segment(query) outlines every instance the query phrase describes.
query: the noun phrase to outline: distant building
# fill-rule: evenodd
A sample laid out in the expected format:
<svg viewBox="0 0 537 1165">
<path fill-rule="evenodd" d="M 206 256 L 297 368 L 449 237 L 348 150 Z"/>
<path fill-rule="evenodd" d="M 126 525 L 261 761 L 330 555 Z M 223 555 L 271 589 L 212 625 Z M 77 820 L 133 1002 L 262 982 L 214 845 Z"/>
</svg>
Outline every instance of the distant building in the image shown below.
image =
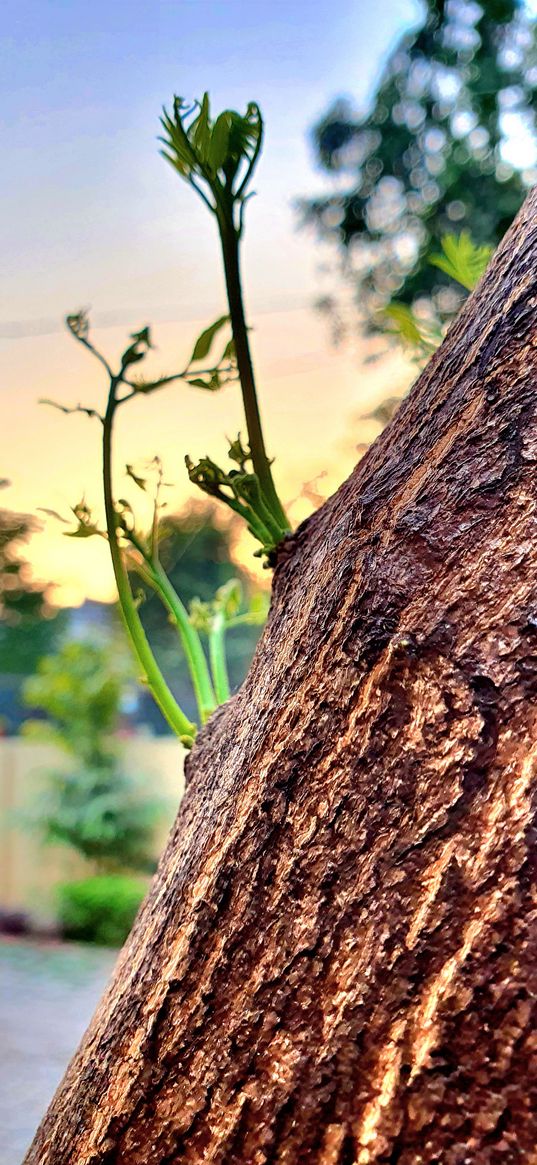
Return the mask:
<svg viewBox="0 0 537 1165">
<path fill-rule="evenodd" d="M 64 639 L 90 640 L 103 644 L 110 640 L 117 626 L 117 614 L 114 605 L 90 599 L 86 599 L 80 606 L 68 609 L 68 620 Z"/>
</svg>

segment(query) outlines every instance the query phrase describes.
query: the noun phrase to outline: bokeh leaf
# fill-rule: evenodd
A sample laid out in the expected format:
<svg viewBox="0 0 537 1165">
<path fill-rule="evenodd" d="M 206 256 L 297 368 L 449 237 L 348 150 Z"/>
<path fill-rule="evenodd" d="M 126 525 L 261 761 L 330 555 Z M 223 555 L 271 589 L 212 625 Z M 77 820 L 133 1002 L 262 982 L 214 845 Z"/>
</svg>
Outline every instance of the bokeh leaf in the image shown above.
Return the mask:
<svg viewBox="0 0 537 1165">
<path fill-rule="evenodd" d="M 443 236 L 441 240 L 442 253 L 430 257 L 429 262 L 441 270 L 469 291 L 473 290 L 487 267 L 493 249 L 491 246 L 475 244 L 468 231 L 462 231 L 459 235 L 449 234 Z"/>
</svg>

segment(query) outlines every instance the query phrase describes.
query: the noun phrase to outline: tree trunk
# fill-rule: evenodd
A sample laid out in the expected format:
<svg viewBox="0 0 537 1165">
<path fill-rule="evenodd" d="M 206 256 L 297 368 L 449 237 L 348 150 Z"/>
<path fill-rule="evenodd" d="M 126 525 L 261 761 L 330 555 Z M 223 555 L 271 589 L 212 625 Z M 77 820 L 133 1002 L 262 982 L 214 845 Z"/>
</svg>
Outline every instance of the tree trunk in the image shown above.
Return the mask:
<svg viewBox="0 0 537 1165">
<path fill-rule="evenodd" d="M 311 1165 L 537 1162 L 537 881 L 535 848 L 537 633 L 536 463 L 537 458 L 536 325 L 537 196 L 531 194 L 480 285 L 391 424 L 340 490 L 289 541 L 277 567 L 271 615 L 246 683 L 203 732 L 188 762 L 188 789 L 152 888 L 103 1001 L 25 1160 L 31 1165 L 171 1165 L 176 1162 L 227 1165 Z"/>
</svg>

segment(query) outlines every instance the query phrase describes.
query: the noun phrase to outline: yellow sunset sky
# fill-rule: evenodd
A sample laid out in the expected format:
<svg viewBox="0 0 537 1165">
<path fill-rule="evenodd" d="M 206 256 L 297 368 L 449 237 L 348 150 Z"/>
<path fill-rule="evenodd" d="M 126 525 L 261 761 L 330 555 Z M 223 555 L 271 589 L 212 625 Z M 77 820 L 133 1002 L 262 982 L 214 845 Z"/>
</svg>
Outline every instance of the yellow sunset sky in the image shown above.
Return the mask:
<svg viewBox="0 0 537 1165">
<path fill-rule="evenodd" d="M 298 227 L 294 199 L 324 189 L 324 179 L 315 169 L 307 131 L 334 96 L 345 91 L 363 106 L 388 48 L 420 10 L 411 0 L 378 0 L 373 21 L 371 7 L 353 0 L 247 4 L 201 0 L 138 6 L 139 20 L 131 22 L 129 5 L 56 5 L 34 2 L 30 24 L 13 4 L 8 39 L 17 49 L 17 67 L 10 54 L 6 78 L 4 146 L 12 160 L 1 197 L 4 270 L 1 311 L 2 440 L 0 474 L 12 483 L 2 494 L 1 505 L 34 514 L 42 506 L 65 513 L 83 496 L 100 511 L 99 425 L 80 416 L 66 417 L 37 403 L 44 396 L 65 404 L 101 405 L 107 388 L 100 369 L 64 330 L 62 316 L 85 305 L 91 308 L 95 342 L 113 359 L 125 348 L 127 333 L 150 322 L 157 347 L 146 370 L 168 374 L 183 365 L 198 332 L 226 309 L 215 228 L 206 210 L 157 155 L 158 109 L 178 91 L 196 97 L 208 86 L 216 109 L 258 99 L 267 121 L 266 144 L 256 183 L 257 196 L 248 207 L 244 262 L 246 299 L 269 451 L 276 456 L 275 474 L 285 501 L 295 498 L 304 483 L 322 473 L 321 493 L 330 494 L 355 464 L 357 445 L 375 435 L 379 427 L 359 419 L 384 397 L 402 392 L 412 374 L 402 357 L 394 354 L 370 365 L 359 341 L 334 350 L 326 323 L 313 309 L 314 300 L 335 281 L 326 271 L 335 256 Z M 138 501 L 121 473 L 126 461 L 137 465 L 158 452 L 171 482 L 168 507 L 179 508 L 194 494 L 183 466 L 184 454 L 224 456 L 226 438 L 242 428 L 239 391 L 234 385 L 215 395 L 177 385 L 151 398 L 133 401 L 121 416 L 117 453 L 117 493 Z M 110 599 L 115 595 L 106 545 L 98 539 L 76 542 L 64 537 L 60 524 L 45 519 L 27 550 L 35 577 L 53 583 L 57 602 L 75 604 L 85 598 Z M 307 512 L 303 503 L 294 507 L 296 521 Z"/>
</svg>

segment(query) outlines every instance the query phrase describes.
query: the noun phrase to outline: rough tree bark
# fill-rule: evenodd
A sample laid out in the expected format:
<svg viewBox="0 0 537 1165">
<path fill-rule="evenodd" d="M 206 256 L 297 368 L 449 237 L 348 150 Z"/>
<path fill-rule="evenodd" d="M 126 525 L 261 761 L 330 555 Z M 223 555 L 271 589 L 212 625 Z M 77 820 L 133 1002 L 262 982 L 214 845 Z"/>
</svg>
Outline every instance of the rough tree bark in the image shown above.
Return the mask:
<svg viewBox="0 0 537 1165">
<path fill-rule="evenodd" d="M 537 963 L 535 814 L 536 810 L 537 564 L 536 500 L 537 420 L 537 195 L 533 193 L 501 247 L 485 277 L 392 423 L 336 495 L 298 531 L 278 565 L 270 620 L 243 690 L 209 723 L 190 757 L 188 789 L 159 871 L 106 995 L 27 1156 L 27 1165 L 167 1165 L 198 1162 L 246 1165 L 537 1162 Z"/>
</svg>

